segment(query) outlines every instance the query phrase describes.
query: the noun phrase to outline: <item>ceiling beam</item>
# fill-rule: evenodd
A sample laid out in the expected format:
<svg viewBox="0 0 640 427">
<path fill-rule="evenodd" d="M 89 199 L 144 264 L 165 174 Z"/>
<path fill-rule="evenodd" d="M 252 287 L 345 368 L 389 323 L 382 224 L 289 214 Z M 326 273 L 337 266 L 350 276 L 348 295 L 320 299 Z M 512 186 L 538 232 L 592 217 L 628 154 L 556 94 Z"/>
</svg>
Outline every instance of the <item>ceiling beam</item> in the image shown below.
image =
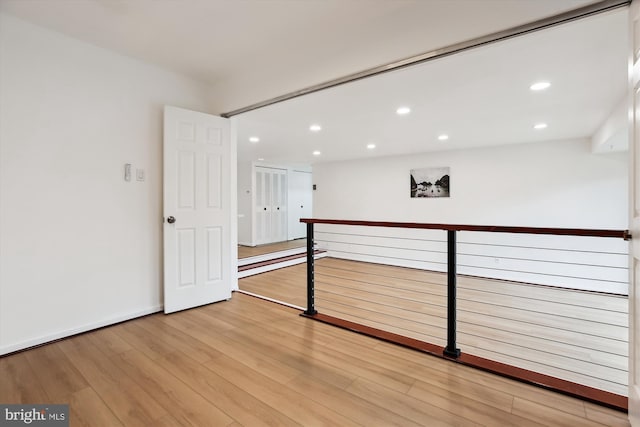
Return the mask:
<svg viewBox="0 0 640 427">
<path fill-rule="evenodd" d="M 368 69 L 282 95 L 222 114 L 220 115 L 227 118 L 294 98 L 388 72 L 419 64 L 489 44 L 523 35 L 619 8 L 628 6 L 632 0 L 602 0 L 585 6 L 535 21 L 458 43 L 453 44 L 403 59 Z"/>
</svg>

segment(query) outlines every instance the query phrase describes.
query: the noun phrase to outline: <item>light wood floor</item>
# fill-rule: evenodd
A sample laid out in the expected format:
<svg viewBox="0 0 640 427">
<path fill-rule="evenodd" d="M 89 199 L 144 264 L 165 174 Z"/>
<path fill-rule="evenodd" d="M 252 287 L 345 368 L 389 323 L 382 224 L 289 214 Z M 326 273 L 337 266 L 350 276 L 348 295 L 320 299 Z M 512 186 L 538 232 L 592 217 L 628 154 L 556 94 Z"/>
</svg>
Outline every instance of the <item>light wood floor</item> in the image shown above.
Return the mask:
<svg viewBox="0 0 640 427">
<path fill-rule="evenodd" d="M 306 239 L 298 239 L 294 240 L 269 244 L 261 245 L 253 247 L 248 246 L 238 245 L 238 257 L 239 259 L 276 252 L 284 250 L 298 248 L 306 246 Z"/>
<path fill-rule="evenodd" d="M 625 396 L 627 392 L 628 366 L 628 302 L 626 297 L 460 276 L 458 280 L 458 345 L 463 352 Z M 316 309 L 321 313 L 441 346 L 446 345 L 446 274 L 332 258 L 324 258 L 315 262 Z M 242 279 L 239 283 L 240 289 L 303 307 L 306 303 L 306 264 Z"/>
<path fill-rule="evenodd" d="M 450 425 L 523 426 L 629 426 L 625 414 L 503 378 L 300 317 L 296 310 L 237 293 L 231 300 L 169 315 L 156 314 L 67 339 L 0 359 L 0 403 L 70 403 L 72 426 L 311 426 L 319 425 L 340 426 L 446 426 Z"/>
</svg>

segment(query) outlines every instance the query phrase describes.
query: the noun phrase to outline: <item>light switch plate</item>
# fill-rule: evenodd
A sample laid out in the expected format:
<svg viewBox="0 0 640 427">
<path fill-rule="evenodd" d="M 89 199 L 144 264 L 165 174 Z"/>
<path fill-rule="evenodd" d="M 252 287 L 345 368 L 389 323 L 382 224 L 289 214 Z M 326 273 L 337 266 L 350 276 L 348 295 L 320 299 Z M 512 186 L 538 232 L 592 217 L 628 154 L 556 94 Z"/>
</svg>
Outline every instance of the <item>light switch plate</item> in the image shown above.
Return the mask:
<svg viewBox="0 0 640 427">
<path fill-rule="evenodd" d="M 137 181 L 144 181 L 145 179 L 145 173 L 144 169 L 136 169 L 136 177 Z"/>
<path fill-rule="evenodd" d="M 131 181 L 131 165 L 130 163 L 126 163 L 124 167 L 124 180 L 127 181 Z"/>
</svg>

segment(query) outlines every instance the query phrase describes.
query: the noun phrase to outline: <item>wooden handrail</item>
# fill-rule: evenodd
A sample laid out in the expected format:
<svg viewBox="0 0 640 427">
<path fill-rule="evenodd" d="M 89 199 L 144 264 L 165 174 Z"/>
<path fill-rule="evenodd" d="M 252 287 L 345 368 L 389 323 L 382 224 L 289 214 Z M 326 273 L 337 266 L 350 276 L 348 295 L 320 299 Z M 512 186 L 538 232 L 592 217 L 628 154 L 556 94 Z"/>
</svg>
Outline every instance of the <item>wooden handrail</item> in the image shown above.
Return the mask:
<svg viewBox="0 0 640 427">
<path fill-rule="evenodd" d="M 352 220 L 319 219 L 313 218 L 301 218 L 300 222 L 308 224 L 328 224 L 362 226 L 389 227 L 396 228 L 429 229 L 436 229 L 452 231 L 469 231 L 490 232 L 509 233 L 532 234 L 555 235 L 581 236 L 615 238 L 621 238 L 625 240 L 631 240 L 630 230 L 590 229 L 566 228 L 527 227 L 515 226 L 489 226 L 483 225 L 449 224 L 423 223 L 401 222 L 372 221 Z"/>
</svg>

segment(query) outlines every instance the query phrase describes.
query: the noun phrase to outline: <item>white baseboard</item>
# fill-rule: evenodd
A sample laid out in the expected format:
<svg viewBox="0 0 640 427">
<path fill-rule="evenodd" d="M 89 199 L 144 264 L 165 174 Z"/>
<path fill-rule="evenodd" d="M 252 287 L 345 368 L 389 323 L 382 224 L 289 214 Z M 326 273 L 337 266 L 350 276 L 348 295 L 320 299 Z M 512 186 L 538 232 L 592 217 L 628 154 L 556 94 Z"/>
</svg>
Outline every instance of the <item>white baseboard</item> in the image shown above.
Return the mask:
<svg viewBox="0 0 640 427">
<path fill-rule="evenodd" d="M 157 305 L 146 309 L 119 315 L 106 319 L 50 334 L 44 335 L 40 337 L 23 341 L 17 343 L 6 345 L 0 347 L 0 355 L 2 355 L 26 349 L 53 341 L 96 329 L 136 318 L 147 315 L 159 312 L 163 310 L 163 305 Z"/>
</svg>

